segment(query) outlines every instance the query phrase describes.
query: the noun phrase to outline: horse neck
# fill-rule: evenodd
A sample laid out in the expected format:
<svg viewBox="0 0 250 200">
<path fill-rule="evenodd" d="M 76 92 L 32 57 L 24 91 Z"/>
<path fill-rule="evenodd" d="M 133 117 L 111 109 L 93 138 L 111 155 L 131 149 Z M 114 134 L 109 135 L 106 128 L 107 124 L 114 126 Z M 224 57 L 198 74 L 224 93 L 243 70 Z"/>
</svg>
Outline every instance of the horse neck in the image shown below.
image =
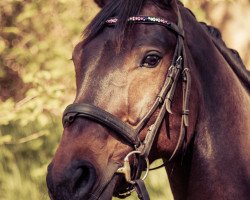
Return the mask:
<svg viewBox="0 0 250 200">
<path fill-rule="evenodd" d="M 192 71 L 194 81 L 199 88 L 200 97 L 199 106 L 199 115 L 196 127 L 196 132 L 192 146 L 192 149 L 183 161 L 177 159 L 175 164 L 171 164 L 168 168 L 168 172 L 172 189 L 176 199 L 246 199 L 247 195 L 249 196 L 250 180 L 250 157 L 249 153 L 250 143 L 250 121 L 249 117 L 250 109 L 250 99 L 248 93 L 223 57 L 214 46 L 210 38 L 198 24 L 194 22 L 197 25 L 186 31 L 187 33 L 186 37 L 193 66 Z M 188 13 L 184 20 L 189 20 L 189 25 L 194 19 Z M 196 42 L 192 41 L 194 37 Z"/>
<path fill-rule="evenodd" d="M 197 126 L 193 152 L 192 165 L 190 172 L 190 184 L 189 193 L 195 199 L 200 198 L 202 194 L 204 198 L 215 199 L 244 199 L 250 186 L 250 170 L 249 166 L 250 162 L 249 152 L 250 142 L 250 122 L 249 117 L 250 109 L 250 102 L 249 95 L 234 73 L 222 57 L 218 54 L 217 58 L 213 55 L 209 60 L 214 61 L 208 66 L 202 66 L 203 60 L 195 62 L 200 65 L 199 69 L 201 90 L 201 107 Z M 201 192 L 195 197 L 195 192 L 198 188 Z"/>
</svg>

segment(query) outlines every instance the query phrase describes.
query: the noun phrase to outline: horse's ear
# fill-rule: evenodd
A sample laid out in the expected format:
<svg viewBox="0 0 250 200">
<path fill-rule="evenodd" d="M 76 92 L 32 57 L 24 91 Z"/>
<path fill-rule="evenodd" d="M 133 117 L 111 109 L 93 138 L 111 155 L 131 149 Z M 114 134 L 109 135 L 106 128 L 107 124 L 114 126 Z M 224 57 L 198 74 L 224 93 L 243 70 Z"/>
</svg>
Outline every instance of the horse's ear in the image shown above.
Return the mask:
<svg viewBox="0 0 250 200">
<path fill-rule="evenodd" d="M 102 8 L 103 7 L 104 7 L 109 0 L 94 0 L 97 4 L 98 6 Z"/>
</svg>

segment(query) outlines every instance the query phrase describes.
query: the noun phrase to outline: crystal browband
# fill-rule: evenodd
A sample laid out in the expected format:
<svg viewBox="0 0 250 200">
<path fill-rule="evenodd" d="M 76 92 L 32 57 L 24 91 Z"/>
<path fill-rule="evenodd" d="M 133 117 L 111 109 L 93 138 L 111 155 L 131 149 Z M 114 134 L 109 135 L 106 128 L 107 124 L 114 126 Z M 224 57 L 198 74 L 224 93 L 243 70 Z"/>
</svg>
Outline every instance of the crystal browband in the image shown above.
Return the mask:
<svg viewBox="0 0 250 200">
<path fill-rule="evenodd" d="M 161 23 L 167 25 L 171 24 L 170 22 L 162 18 L 155 17 L 145 16 L 132 16 L 134 17 L 129 17 L 127 21 L 130 22 L 139 22 L 137 23 L 143 22 L 147 23 L 147 22 L 151 23 L 155 23 L 156 22 Z M 107 20 L 106 21 L 107 24 L 116 24 L 118 21 L 118 19 L 114 17 L 115 18 L 111 18 Z"/>
<path fill-rule="evenodd" d="M 164 26 L 172 30 L 181 36 L 184 37 L 183 31 L 180 30 L 178 26 L 174 23 L 167 20 L 159 17 L 145 16 L 133 16 L 128 18 L 127 22 L 135 23 L 150 24 L 156 24 Z M 115 17 L 113 17 L 109 19 L 104 22 L 108 25 L 113 26 L 111 25 L 116 25 L 119 20 Z"/>
</svg>

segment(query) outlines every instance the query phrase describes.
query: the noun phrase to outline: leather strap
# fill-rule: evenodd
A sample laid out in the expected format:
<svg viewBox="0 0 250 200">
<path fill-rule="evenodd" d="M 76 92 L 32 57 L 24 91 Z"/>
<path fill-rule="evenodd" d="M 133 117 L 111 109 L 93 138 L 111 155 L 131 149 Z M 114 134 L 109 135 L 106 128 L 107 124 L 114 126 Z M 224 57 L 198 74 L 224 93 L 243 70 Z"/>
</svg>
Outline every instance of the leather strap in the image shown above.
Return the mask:
<svg viewBox="0 0 250 200">
<path fill-rule="evenodd" d="M 137 180 L 135 180 L 135 189 L 138 195 L 138 198 L 141 200 L 150 200 L 150 198 L 145 185 L 144 181 L 143 181 L 139 179 Z"/>
<path fill-rule="evenodd" d="M 120 119 L 109 113 L 91 104 L 79 103 L 68 105 L 64 112 L 63 117 L 63 123 L 64 127 L 70 124 L 74 121 L 76 117 L 81 117 L 90 119 L 102 124 L 114 131 L 118 137 L 120 137 L 125 142 L 134 148 L 134 146 L 139 146 L 140 142 L 140 141 L 136 134 L 134 134 L 135 130 L 131 127 L 125 123 L 120 120 Z"/>
</svg>

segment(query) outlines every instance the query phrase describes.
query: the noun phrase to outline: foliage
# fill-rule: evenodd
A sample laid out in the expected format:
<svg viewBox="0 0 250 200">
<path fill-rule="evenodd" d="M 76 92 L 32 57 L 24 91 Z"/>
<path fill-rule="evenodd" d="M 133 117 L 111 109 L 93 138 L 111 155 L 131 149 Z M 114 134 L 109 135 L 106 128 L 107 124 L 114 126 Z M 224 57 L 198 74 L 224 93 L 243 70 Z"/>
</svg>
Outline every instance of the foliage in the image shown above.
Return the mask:
<svg viewBox="0 0 250 200">
<path fill-rule="evenodd" d="M 0 1 L 0 20 L 1 24 L 0 33 L 0 81 L 1 85 L 0 116 L 0 199 L 6 200 L 25 199 L 47 199 L 47 194 L 45 183 L 46 168 L 54 152 L 62 131 L 61 122 L 61 117 L 62 109 L 72 100 L 75 84 L 73 74 L 73 66 L 71 62 L 71 53 L 74 46 L 80 39 L 83 26 L 87 23 L 90 18 L 89 10 L 86 4 L 79 1 L 46 1 L 42 0 L 36 1 L 27 0 L 23 1 L 17 0 L 8 0 L 4 1 Z"/>
</svg>

